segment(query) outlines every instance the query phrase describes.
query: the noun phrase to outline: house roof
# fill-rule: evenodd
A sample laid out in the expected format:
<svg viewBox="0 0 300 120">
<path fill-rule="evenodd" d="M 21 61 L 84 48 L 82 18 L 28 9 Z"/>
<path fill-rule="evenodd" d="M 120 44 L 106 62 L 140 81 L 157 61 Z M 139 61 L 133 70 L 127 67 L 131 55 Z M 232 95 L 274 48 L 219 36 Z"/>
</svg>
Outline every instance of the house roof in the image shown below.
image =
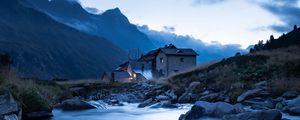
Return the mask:
<svg viewBox="0 0 300 120">
<path fill-rule="evenodd" d="M 138 60 L 141 61 L 153 61 L 151 60 L 155 59 L 156 56 L 159 50 L 160 49 L 154 49 L 156 50 L 152 50 L 145 55 L 144 55 Z"/>
<path fill-rule="evenodd" d="M 161 48 L 160 51 L 167 55 L 171 55 L 186 56 L 197 56 L 198 54 L 192 49 L 185 49 L 171 48 Z"/>
<path fill-rule="evenodd" d="M 167 45 L 163 47 L 153 50 L 152 50 L 145 55 L 144 55 L 138 60 L 143 61 L 150 61 L 154 60 L 156 56 L 160 51 L 167 55 L 172 55 L 189 56 L 197 56 L 198 54 L 192 49 L 186 49 L 178 48 L 172 44 L 168 45 Z"/>
</svg>

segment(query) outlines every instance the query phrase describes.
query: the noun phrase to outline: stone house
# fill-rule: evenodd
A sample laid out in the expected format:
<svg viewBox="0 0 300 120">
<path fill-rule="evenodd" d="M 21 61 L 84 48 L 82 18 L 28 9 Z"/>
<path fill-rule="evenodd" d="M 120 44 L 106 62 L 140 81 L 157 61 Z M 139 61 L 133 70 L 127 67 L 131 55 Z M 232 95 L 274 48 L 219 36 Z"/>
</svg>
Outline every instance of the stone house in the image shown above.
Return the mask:
<svg viewBox="0 0 300 120">
<path fill-rule="evenodd" d="M 147 64 L 147 62 L 139 61 L 135 61 L 131 60 L 120 65 L 114 71 L 110 73 L 104 73 L 101 79 L 102 79 L 103 82 L 107 83 L 108 81 L 113 82 L 120 82 L 124 83 L 128 82 L 137 81 L 149 80 L 153 78 L 151 70 L 152 69 L 151 65 Z"/>
<path fill-rule="evenodd" d="M 144 61 L 152 65 L 152 73 L 154 74 L 155 78 L 163 77 L 167 77 L 176 73 L 180 72 L 185 71 L 192 68 L 196 66 L 196 59 L 198 55 L 193 49 L 190 49 L 178 48 L 175 46 L 171 44 L 169 45 L 164 46 L 166 47 L 159 48 L 151 51 L 141 57 L 140 61 Z"/>
<path fill-rule="evenodd" d="M 150 80 L 163 77 L 167 77 L 176 73 L 185 71 L 192 68 L 196 66 L 196 57 L 199 55 L 192 49 L 188 49 L 178 48 L 171 44 L 164 47 L 153 50 L 144 55 L 142 55 L 142 57 L 137 60 L 131 60 L 123 64 L 122 64 L 110 74 L 104 74 L 102 78 L 103 81 L 106 81 L 125 82 L 139 81 L 146 80 Z"/>
</svg>

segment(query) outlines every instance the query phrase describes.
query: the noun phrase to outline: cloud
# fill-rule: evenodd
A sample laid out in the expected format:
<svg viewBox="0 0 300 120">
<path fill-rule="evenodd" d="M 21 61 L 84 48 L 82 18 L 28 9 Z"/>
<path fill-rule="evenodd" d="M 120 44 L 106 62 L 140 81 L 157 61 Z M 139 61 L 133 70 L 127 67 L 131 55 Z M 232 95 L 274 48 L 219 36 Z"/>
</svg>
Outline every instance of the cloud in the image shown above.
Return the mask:
<svg viewBox="0 0 300 120">
<path fill-rule="evenodd" d="M 193 0 L 193 3 L 196 4 L 212 4 L 221 3 L 225 1 L 226 0 Z"/>
<path fill-rule="evenodd" d="M 206 43 L 200 40 L 188 35 L 178 35 L 174 33 L 167 31 L 160 31 L 150 30 L 148 26 L 147 25 L 139 26 L 138 24 L 138 29 L 142 32 L 144 33 L 152 40 L 156 47 L 161 47 L 167 44 L 173 44 L 177 46 L 177 47 L 186 48 L 193 48 L 199 55 L 197 60 L 198 63 L 202 63 L 229 57 L 234 55 L 237 52 L 245 52 L 247 51 L 243 49 L 242 50 L 240 45 L 236 44 L 230 44 L 224 45 L 216 41 L 211 43 Z"/>
<path fill-rule="evenodd" d="M 163 26 L 163 31 L 170 32 L 171 33 L 175 32 L 175 27 L 171 26 Z"/>
<path fill-rule="evenodd" d="M 99 9 L 91 7 L 84 7 L 84 9 L 88 12 L 92 14 L 99 14 L 104 12 L 100 10 Z"/>
<path fill-rule="evenodd" d="M 260 6 L 268 11 L 274 15 L 278 16 L 279 18 L 283 23 L 284 24 L 276 24 L 269 26 L 269 28 L 277 32 L 286 32 L 292 30 L 292 27 L 297 24 L 298 26 L 300 22 L 300 9 L 298 5 L 299 0 L 276 0 L 271 3 L 269 2 L 260 3 Z"/>
</svg>

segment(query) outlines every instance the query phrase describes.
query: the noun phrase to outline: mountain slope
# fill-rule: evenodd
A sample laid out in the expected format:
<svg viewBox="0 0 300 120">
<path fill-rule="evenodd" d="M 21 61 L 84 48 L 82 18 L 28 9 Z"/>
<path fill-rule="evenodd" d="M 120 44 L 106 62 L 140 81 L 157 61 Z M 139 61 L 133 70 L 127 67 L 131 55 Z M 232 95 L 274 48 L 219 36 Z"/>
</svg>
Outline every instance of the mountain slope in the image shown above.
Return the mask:
<svg viewBox="0 0 300 120">
<path fill-rule="evenodd" d="M 262 81 L 266 81 L 268 86 L 269 90 L 271 96 L 277 96 L 277 97 L 287 91 L 295 91 L 300 92 L 299 86 L 300 82 L 300 49 L 299 42 L 296 41 L 300 39 L 299 32 L 300 34 L 299 27 L 290 32 L 284 37 L 280 37 L 272 40 L 274 41 L 267 44 L 275 44 L 273 48 L 263 49 L 253 51 L 248 54 L 242 55 L 237 55 L 223 60 L 219 62 L 207 65 L 200 66 L 194 69 L 187 72 L 172 76 L 173 77 L 168 78 L 168 82 L 180 93 L 184 92 L 184 89 L 188 87 L 190 83 L 197 81 L 197 82 L 201 82 L 201 87 L 194 94 L 199 94 L 206 90 L 212 91 L 224 94 L 229 97 L 231 102 L 236 102 L 238 96 L 245 91 L 250 89 L 256 83 Z M 280 45 L 275 43 L 283 42 L 287 44 L 280 43 Z"/>
<path fill-rule="evenodd" d="M 126 55 L 124 51 L 104 39 L 83 33 L 57 22 L 45 14 L 30 8 L 25 7 L 20 4 L 18 0 L 2 0 L 0 6 L 0 51 L 9 53 L 13 59 L 13 65 L 16 70 L 23 77 L 33 77 L 43 79 L 64 78 L 68 79 L 91 78 L 95 78 L 101 75 L 105 70 L 110 70 L 126 59 Z"/>
<path fill-rule="evenodd" d="M 139 49 L 145 52 L 151 49 L 155 48 L 152 42 L 148 38 L 148 37 L 137 29 L 137 27 L 129 22 L 126 16 L 124 16 L 118 8 L 108 10 L 101 15 L 97 15 L 91 14 L 84 10 L 79 3 L 73 1 L 65 0 L 50 0 L 52 1 L 44 0 L 28 0 L 28 2 L 35 6 L 34 8 L 43 12 L 44 12 L 58 21 L 65 24 L 77 29 L 93 35 L 102 36 L 108 39 L 113 43 L 121 48 L 126 50 L 131 49 Z"/>
</svg>

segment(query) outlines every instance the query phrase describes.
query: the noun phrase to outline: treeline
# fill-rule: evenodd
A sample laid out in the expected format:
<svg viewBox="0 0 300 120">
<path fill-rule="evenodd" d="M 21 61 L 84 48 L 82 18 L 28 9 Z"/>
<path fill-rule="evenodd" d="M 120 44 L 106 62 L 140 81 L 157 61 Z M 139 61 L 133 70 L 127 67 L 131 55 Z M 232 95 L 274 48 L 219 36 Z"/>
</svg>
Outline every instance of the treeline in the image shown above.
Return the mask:
<svg viewBox="0 0 300 120">
<path fill-rule="evenodd" d="M 257 51 L 264 50 L 270 50 L 284 47 L 293 46 L 300 46 L 300 28 L 299 28 L 295 25 L 293 30 L 287 33 L 288 34 L 283 33 L 279 38 L 275 39 L 273 35 L 271 35 L 269 40 L 267 40 L 264 44 L 263 40 L 260 40 L 257 45 L 256 43 L 253 48 L 250 49 L 250 53 Z"/>
</svg>

